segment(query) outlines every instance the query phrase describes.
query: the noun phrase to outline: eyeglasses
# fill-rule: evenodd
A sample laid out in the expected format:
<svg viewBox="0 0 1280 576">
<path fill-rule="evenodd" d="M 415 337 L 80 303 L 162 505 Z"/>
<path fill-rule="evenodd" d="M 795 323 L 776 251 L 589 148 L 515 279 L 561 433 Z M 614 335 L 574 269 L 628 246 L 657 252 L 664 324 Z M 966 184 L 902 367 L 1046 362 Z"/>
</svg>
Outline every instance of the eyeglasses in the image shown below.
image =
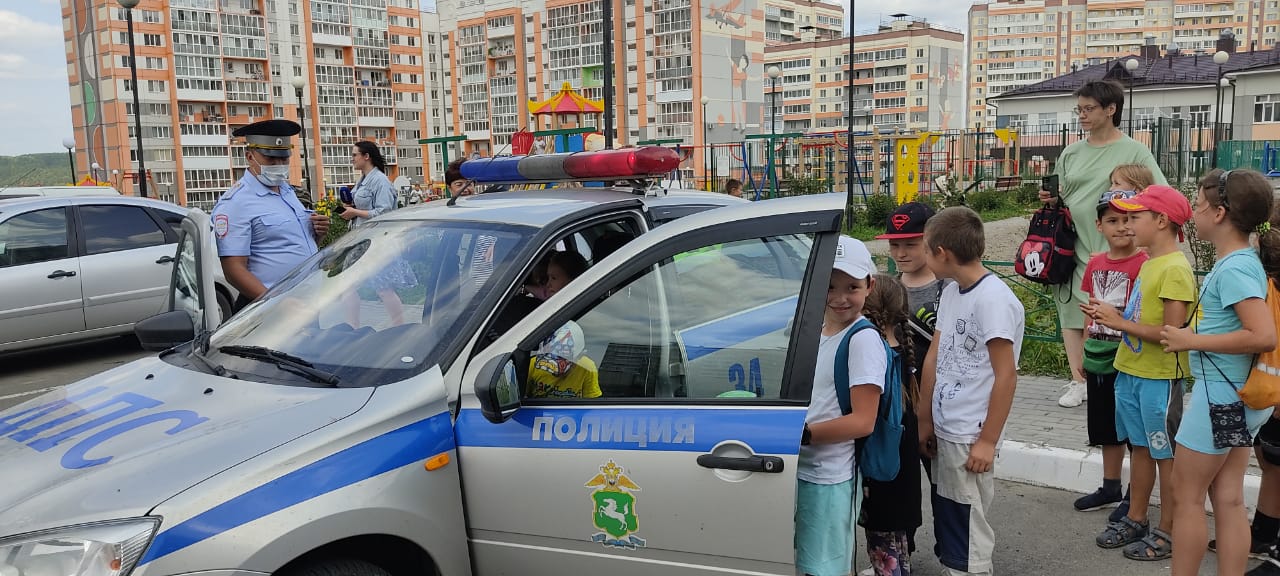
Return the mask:
<svg viewBox="0 0 1280 576">
<path fill-rule="evenodd" d="M 1097 105 L 1088 105 L 1083 107 L 1077 106 L 1072 109 L 1075 115 L 1090 114 L 1101 107 Z"/>
<path fill-rule="evenodd" d="M 1230 209 L 1227 193 L 1227 185 L 1228 177 L 1232 170 L 1228 170 L 1221 173 L 1218 180 L 1218 192 L 1219 206 L 1229 211 Z"/>
</svg>

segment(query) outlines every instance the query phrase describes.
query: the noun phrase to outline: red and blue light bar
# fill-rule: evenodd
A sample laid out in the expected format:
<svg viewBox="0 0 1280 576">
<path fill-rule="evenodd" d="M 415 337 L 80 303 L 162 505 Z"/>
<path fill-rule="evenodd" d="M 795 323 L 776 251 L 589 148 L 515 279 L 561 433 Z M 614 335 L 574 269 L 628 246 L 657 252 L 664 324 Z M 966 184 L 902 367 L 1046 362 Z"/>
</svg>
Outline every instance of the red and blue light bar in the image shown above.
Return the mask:
<svg viewBox="0 0 1280 576">
<path fill-rule="evenodd" d="M 560 180 L 593 180 L 626 179 L 664 175 L 678 168 L 681 159 L 675 151 L 664 147 L 643 147 L 583 152 L 485 158 L 465 161 L 460 166 L 462 177 L 480 183 L 502 182 L 506 183 L 555 181 Z"/>
</svg>

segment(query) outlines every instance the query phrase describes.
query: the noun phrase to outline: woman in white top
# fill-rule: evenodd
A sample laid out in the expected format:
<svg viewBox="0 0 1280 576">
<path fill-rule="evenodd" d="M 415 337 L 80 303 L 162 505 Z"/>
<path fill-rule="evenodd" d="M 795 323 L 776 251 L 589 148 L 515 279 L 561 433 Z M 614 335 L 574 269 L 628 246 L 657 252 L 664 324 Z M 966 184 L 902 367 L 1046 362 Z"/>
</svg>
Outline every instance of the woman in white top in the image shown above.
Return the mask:
<svg viewBox="0 0 1280 576">
<path fill-rule="evenodd" d="M 352 154 L 353 167 L 363 175 L 352 190 L 353 206 L 349 206 L 340 215 L 348 221 L 355 219 L 354 226 L 360 226 L 368 220 L 397 207 L 397 197 L 393 185 L 384 173 L 386 167 L 384 159 L 377 145 L 369 141 L 358 141 L 353 145 Z"/>
</svg>

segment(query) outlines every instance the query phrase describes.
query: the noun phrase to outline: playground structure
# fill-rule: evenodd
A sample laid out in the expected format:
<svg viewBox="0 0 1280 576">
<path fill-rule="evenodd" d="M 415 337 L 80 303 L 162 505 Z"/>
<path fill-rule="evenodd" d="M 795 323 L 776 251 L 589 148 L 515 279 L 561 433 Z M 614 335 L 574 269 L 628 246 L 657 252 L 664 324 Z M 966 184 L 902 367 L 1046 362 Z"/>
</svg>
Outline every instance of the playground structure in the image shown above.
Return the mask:
<svg viewBox="0 0 1280 576">
<path fill-rule="evenodd" d="M 739 142 L 690 147 L 703 157 L 703 174 L 689 174 L 702 189 L 719 190 L 730 177 L 742 181 L 746 196 L 760 199 L 814 191 L 812 182 L 802 190 L 790 189 L 800 180 L 817 181 L 822 192 L 848 193 L 849 171 L 853 173 L 853 198 L 862 199 L 875 194 L 890 195 L 899 203 L 911 201 L 919 196 L 940 193 L 939 186 L 967 189 L 994 185 L 996 179 L 1042 172 L 1047 169 L 1042 158 L 1024 165 L 1018 130 L 999 129 L 992 131 L 933 131 L 911 132 L 893 131 L 859 132 L 853 134 L 853 165 L 849 165 L 849 134 L 842 131 L 764 135 Z"/>
</svg>

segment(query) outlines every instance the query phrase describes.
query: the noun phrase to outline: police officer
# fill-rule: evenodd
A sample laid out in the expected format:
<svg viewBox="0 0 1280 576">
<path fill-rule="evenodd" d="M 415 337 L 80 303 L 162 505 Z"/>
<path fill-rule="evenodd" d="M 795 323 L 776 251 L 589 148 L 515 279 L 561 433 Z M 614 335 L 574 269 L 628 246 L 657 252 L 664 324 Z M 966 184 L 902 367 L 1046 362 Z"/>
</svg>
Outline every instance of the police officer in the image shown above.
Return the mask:
<svg viewBox="0 0 1280 576">
<path fill-rule="evenodd" d="M 317 241 L 328 232 L 329 220 L 303 207 L 292 187 L 287 183 L 293 136 L 301 131 L 300 125 L 289 120 L 274 119 L 257 122 L 238 129 L 232 135 L 246 139 L 248 168 L 241 179 L 219 199 L 213 210 L 213 222 L 217 246 L 225 277 L 240 293 L 234 306 L 236 311 L 258 298 L 295 266 L 317 252 Z"/>
</svg>

